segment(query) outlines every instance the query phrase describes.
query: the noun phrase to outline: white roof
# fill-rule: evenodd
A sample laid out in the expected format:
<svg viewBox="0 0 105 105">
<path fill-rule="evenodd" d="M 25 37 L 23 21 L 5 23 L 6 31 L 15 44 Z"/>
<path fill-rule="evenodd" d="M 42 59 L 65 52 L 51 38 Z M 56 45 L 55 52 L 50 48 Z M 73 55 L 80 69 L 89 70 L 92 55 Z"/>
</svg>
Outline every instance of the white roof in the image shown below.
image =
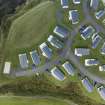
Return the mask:
<svg viewBox="0 0 105 105">
<path fill-rule="evenodd" d="M 105 10 L 99 10 L 99 11 L 95 13 L 96 20 L 97 19 L 99 19 L 105 15 Z"/>
<path fill-rule="evenodd" d="M 92 66 L 100 64 L 98 63 L 100 62 L 96 59 L 85 59 L 85 66 Z"/>
<path fill-rule="evenodd" d="M 93 34 L 92 39 L 92 48 L 95 48 L 93 49 L 97 48 L 97 47 L 101 41 L 102 39 L 102 38 L 98 33 L 94 33 L 96 34 Z"/>
<path fill-rule="evenodd" d="M 64 74 L 56 67 L 54 67 L 51 71 L 52 76 L 58 80 L 61 81 L 63 81 L 65 78 Z"/>
<path fill-rule="evenodd" d="M 98 88 L 98 92 L 103 100 L 105 100 L 105 88 L 102 86 Z"/>
<path fill-rule="evenodd" d="M 75 48 L 75 55 L 77 56 L 81 56 L 79 57 L 83 56 L 91 54 L 90 53 L 90 49 L 86 48 Z"/>
<path fill-rule="evenodd" d="M 80 1 L 82 0 L 73 0 L 73 3 L 76 4 L 80 4 Z"/>
<path fill-rule="evenodd" d="M 29 64 L 28 66 L 29 63 L 26 53 L 22 53 L 24 54 L 19 54 L 19 60 L 21 68 L 25 69 L 28 68 Z"/>
<path fill-rule="evenodd" d="M 82 81 L 83 86 L 85 87 L 88 92 L 92 92 L 93 90 L 93 86 L 87 78 L 84 78 Z"/>
<path fill-rule="evenodd" d="M 72 76 L 74 76 L 74 72 L 75 74 L 73 66 L 67 61 L 61 66 L 63 66 L 67 73 L 71 75 Z"/>
<path fill-rule="evenodd" d="M 63 41 L 62 43 L 59 39 L 52 35 L 50 35 L 47 40 L 52 46 L 58 49 L 64 48 L 63 47 Z"/>
<path fill-rule="evenodd" d="M 93 26 L 90 25 L 85 28 L 83 30 L 81 34 L 81 37 L 85 40 L 89 38 L 94 34 L 95 30 L 93 27 Z"/>
<path fill-rule="evenodd" d="M 3 73 L 5 74 L 9 74 L 11 69 L 11 62 L 5 62 L 4 70 Z"/>
<path fill-rule="evenodd" d="M 40 58 L 36 50 L 32 51 L 30 53 L 32 60 L 35 65 L 39 65 L 40 63 Z"/>
<path fill-rule="evenodd" d="M 99 67 L 99 71 L 105 71 L 105 64 L 100 66 Z"/>
<path fill-rule="evenodd" d="M 102 55 L 105 55 L 105 41 L 103 45 L 102 46 L 102 47 L 100 51 Z"/>
<path fill-rule="evenodd" d="M 53 31 L 55 34 L 62 38 L 67 38 L 67 37 L 69 33 L 68 29 L 67 29 L 64 27 L 60 26 L 56 26 Z"/>
<path fill-rule="evenodd" d="M 78 10 L 70 10 L 69 13 L 69 20 L 73 21 L 72 22 L 72 24 L 77 24 L 79 21 L 79 17 Z"/>
<path fill-rule="evenodd" d="M 105 4 L 105 0 L 102 0 L 104 4 Z"/>
<path fill-rule="evenodd" d="M 68 7 L 69 3 L 68 0 L 61 0 L 62 9 L 63 7 L 65 9 L 69 7 L 69 5 Z"/>
<path fill-rule="evenodd" d="M 90 3 L 90 7 L 91 7 L 95 10 L 97 10 L 99 4 L 99 0 L 91 0 Z"/>
<path fill-rule="evenodd" d="M 38 47 L 41 49 L 42 53 L 42 55 L 49 59 L 51 59 L 52 55 L 52 48 L 51 50 L 45 42 L 43 43 Z"/>
</svg>

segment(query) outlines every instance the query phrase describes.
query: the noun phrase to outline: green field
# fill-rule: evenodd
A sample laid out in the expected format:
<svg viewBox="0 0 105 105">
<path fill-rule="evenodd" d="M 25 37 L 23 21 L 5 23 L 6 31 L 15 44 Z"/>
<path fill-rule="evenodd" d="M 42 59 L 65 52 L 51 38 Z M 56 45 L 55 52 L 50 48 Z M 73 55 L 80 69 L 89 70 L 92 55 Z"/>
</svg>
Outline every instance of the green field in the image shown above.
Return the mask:
<svg viewBox="0 0 105 105">
<path fill-rule="evenodd" d="M 92 41 L 93 40 L 89 39 L 85 41 L 80 37 L 80 33 L 77 35 L 73 42 L 72 50 L 74 51 L 74 48 L 78 47 L 89 48 L 91 49 L 90 55 L 88 56 L 86 56 L 80 59 L 81 63 L 84 64 L 84 60 L 90 58 L 95 58 L 99 60 L 100 61 L 100 65 L 105 64 L 105 56 L 101 55 L 100 53 L 100 49 L 102 46 L 105 40 L 105 36 L 104 33 L 101 32 L 99 33 L 102 38 L 103 39 L 99 45 L 96 49 L 92 49 L 91 47 L 91 43 Z M 98 66 L 95 66 L 87 68 L 89 71 L 90 72 L 96 75 L 102 77 L 100 78 L 105 78 L 105 72 L 100 72 Z M 103 27 L 105 27 L 105 26 L 102 22 L 105 18 L 105 14 L 101 19 L 97 20 L 95 17 L 95 12 L 90 9 L 90 13 L 91 17 L 95 20 L 95 22 Z M 98 11 L 102 9 L 104 9 L 105 6 L 103 4 L 101 0 L 99 2 L 99 6 L 97 10 Z M 91 24 L 90 22 L 89 26 Z"/>
<path fill-rule="evenodd" d="M 19 18 L 14 21 L 10 29 L 8 37 L 8 40 L 12 47 L 13 46 L 15 48 L 28 48 L 32 46 L 34 46 L 38 43 L 44 38 L 44 40 L 46 36 L 49 36 L 46 34 L 50 33 L 49 29 L 53 29 L 51 28 L 54 27 L 56 21 L 55 14 L 55 7 L 53 2 L 44 2 L 33 8 L 23 15 L 19 17 Z"/>
<path fill-rule="evenodd" d="M 19 96 L 21 97 L 16 96 L 18 97 L 12 96 L 14 97 L 10 96 L 0 96 L 0 105 L 76 105 L 74 104 L 73 103 L 69 101 L 67 102 L 59 99 L 53 98 L 42 98 L 44 97 L 40 98 L 42 97 L 37 98 L 39 97 L 23 97 Z"/>
<path fill-rule="evenodd" d="M 81 105 L 103 105 L 104 101 L 101 99 L 95 89 L 94 92 L 93 92 L 89 94 L 83 87 L 83 86 L 80 82 L 80 81 L 76 74 L 76 76 L 72 77 L 68 75 L 66 75 L 66 80 L 62 82 L 60 82 L 55 79 L 50 75 L 46 72 L 43 76 L 43 74 L 38 76 L 28 77 L 27 78 L 23 77 L 17 80 L 17 82 L 14 78 L 13 81 L 10 82 L 5 84 L 0 87 L 0 94 L 3 96 L 7 95 L 24 96 L 32 96 L 32 97 L 36 96 L 40 96 L 44 97 L 45 96 L 49 96 L 56 97 L 58 99 L 62 99 L 71 101 L 78 105 L 78 104 Z M 7 101 L 8 103 L 8 98 L 5 98 Z M 0 102 L 2 102 L 1 100 Z M 16 103 L 18 103 L 17 101 Z M 94 96 L 96 97 L 93 97 Z"/>
<path fill-rule="evenodd" d="M 49 1 L 44 1 L 46 2 L 43 2 L 31 9 L 27 12 L 18 18 L 14 20 L 10 28 L 6 45 L 6 51 L 4 52 L 9 52 L 4 56 L 6 56 L 6 60 L 13 62 L 13 65 L 16 66 L 19 64 L 18 59 L 18 54 L 21 53 L 25 53 L 23 52 L 29 53 L 29 51 L 36 49 L 38 49 L 38 46 L 45 41 L 46 41 L 46 38 L 52 33 L 54 26 L 55 28 L 56 22 L 56 6 L 53 2 Z"/>
<path fill-rule="evenodd" d="M 101 98 L 96 89 L 95 87 L 92 93 L 88 93 L 84 86 L 83 85 L 81 81 L 76 74 L 74 77 L 70 76 L 67 74 L 65 74 L 66 78 L 65 80 L 61 82 L 57 80 L 52 77 L 50 77 L 46 76 L 48 77 L 50 81 L 52 81 L 53 84 L 57 85 L 63 87 L 61 88 L 68 86 L 70 82 L 73 82 L 78 86 L 80 87 L 76 90 L 75 85 L 74 87 L 77 92 L 79 88 L 81 90 L 83 95 L 93 100 L 98 103 L 104 103 L 104 102 Z M 71 86 L 72 88 L 72 85 Z M 79 95 L 79 92 L 78 93 Z M 95 97 L 94 98 L 94 96 L 95 96 Z"/>
<path fill-rule="evenodd" d="M 103 39 L 101 42 L 96 49 L 92 49 L 91 45 L 92 43 L 92 42 L 91 38 L 86 40 L 85 42 L 80 35 L 81 34 L 78 34 L 73 41 L 72 51 L 74 52 L 74 49 L 79 47 L 84 48 L 90 48 L 91 52 L 90 50 L 90 55 L 86 56 L 80 58 L 80 62 L 84 65 L 84 60 L 87 59 L 91 58 L 98 59 L 100 61 L 100 65 L 105 64 L 105 59 L 104 61 L 105 57 L 105 56 L 101 55 L 100 51 L 100 47 L 101 48 L 103 44 Z M 90 72 L 95 74 L 96 75 L 101 77 L 102 79 L 102 77 L 105 78 L 105 72 L 100 72 L 98 66 L 92 66 L 94 67 L 89 67 L 86 69 L 90 71 Z M 101 36 L 103 38 L 103 34 L 101 33 L 99 33 Z"/>
</svg>

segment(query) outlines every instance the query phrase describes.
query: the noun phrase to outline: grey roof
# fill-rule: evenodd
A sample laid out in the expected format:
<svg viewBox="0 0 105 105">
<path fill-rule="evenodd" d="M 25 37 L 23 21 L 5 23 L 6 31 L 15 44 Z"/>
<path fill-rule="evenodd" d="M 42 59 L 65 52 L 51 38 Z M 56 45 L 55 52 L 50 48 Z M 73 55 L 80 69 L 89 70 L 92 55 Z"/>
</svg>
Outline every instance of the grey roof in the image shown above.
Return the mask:
<svg viewBox="0 0 105 105">
<path fill-rule="evenodd" d="M 79 19 L 79 17 L 78 10 L 70 10 L 69 13 L 70 18 L 69 19 L 71 18 L 73 24 L 74 24 L 78 23 Z"/>
<path fill-rule="evenodd" d="M 28 68 L 28 61 L 26 53 L 22 54 L 19 54 L 19 59 L 21 68 L 26 69 L 24 68 Z"/>
<path fill-rule="evenodd" d="M 55 37 L 51 35 L 48 37 L 48 42 L 53 46 L 59 49 L 63 48 L 64 45 L 63 42 L 62 42 Z"/>
<path fill-rule="evenodd" d="M 96 34 L 94 38 L 92 40 L 92 48 L 96 48 L 99 44 L 102 38 L 97 34 Z"/>
<path fill-rule="evenodd" d="M 30 53 L 33 63 L 36 65 L 39 65 L 40 63 L 40 58 L 36 50 L 31 52 Z"/>
<path fill-rule="evenodd" d="M 86 39 L 91 37 L 95 31 L 95 29 L 91 26 L 86 27 L 84 30 L 83 30 L 81 35 L 84 40 L 86 40 Z"/>
<path fill-rule="evenodd" d="M 61 4 L 63 8 L 68 8 L 69 3 L 68 0 L 61 0 Z"/>
<path fill-rule="evenodd" d="M 91 8 L 92 6 L 92 9 L 97 10 L 99 4 L 99 0 L 91 0 L 90 5 Z"/>
<path fill-rule="evenodd" d="M 83 56 L 91 54 L 90 53 L 90 49 L 86 48 L 75 48 L 75 55 L 79 56 Z"/>
<path fill-rule="evenodd" d="M 103 16 L 104 16 L 105 12 L 105 10 L 99 10 L 99 11 L 95 13 L 96 18 L 99 19 Z"/>
<path fill-rule="evenodd" d="M 64 74 L 56 67 L 54 67 L 51 71 L 51 73 L 54 77 L 55 78 L 61 81 L 63 81 L 65 78 Z"/>
<path fill-rule="evenodd" d="M 68 36 L 69 32 L 67 29 L 61 26 L 56 26 L 53 32 L 58 35 L 58 36 L 62 38 L 66 38 Z"/>
<path fill-rule="evenodd" d="M 102 99 L 105 100 L 105 88 L 102 86 L 98 88 L 98 91 Z"/>
<path fill-rule="evenodd" d="M 42 43 L 40 46 L 40 48 L 42 52 L 43 55 L 49 59 L 52 57 L 52 51 L 48 46 L 46 43 Z"/>
<path fill-rule="evenodd" d="M 84 78 L 82 81 L 83 86 L 85 87 L 88 92 L 92 92 L 93 90 L 93 86 L 87 78 Z"/>
<path fill-rule="evenodd" d="M 105 43 L 104 43 L 100 51 L 102 55 L 103 53 L 105 56 Z"/>
<path fill-rule="evenodd" d="M 67 60 L 63 65 L 62 65 L 68 74 L 74 76 L 75 73 L 74 68 Z"/>
</svg>

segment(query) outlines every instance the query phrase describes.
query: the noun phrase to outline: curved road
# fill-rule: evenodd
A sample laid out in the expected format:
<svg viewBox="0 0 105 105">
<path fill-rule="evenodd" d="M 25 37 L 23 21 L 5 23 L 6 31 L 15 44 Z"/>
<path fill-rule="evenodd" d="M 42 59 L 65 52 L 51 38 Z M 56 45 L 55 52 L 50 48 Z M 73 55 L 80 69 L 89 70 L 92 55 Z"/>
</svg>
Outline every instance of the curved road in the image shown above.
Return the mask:
<svg viewBox="0 0 105 105">
<path fill-rule="evenodd" d="M 71 46 L 73 42 L 72 41 L 74 37 L 75 39 L 75 37 L 78 33 L 79 27 L 86 24 L 86 23 L 90 23 L 91 24 L 95 27 L 97 32 L 100 32 L 105 33 L 105 30 L 102 26 L 98 25 L 90 15 L 88 5 L 88 0 L 83 0 L 83 9 L 84 15 L 86 18 L 85 17 L 86 21 L 85 19 L 82 23 L 81 22 L 79 26 L 73 30 L 71 30 L 71 36 L 66 43 L 66 47 L 64 48 L 62 52 L 54 61 L 50 61 L 44 65 L 38 68 L 37 67 L 35 71 L 29 70 L 25 71 L 27 70 L 23 71 L 18 71 L 11 74 L 13 76 L 17 76 L 15 77 L 22 76 L 28 76 L 33 75 L 37 73 L 45 72 L 46 69 L 50 69 L 56 65 L 60 65 L 59 61 L 63 58 L 70 59 L 68 60 L 72 61 L 72 63 L 74 63 L 76 67 L 77 67 L 79 71 L 91 79 L 91 80 L 96 81 L 99 83 L 104 84 L 105 84 L 105 79 L 103 79 L 95 75 L 90 73 L 85 67 L 85 66 L 82 65 L 78 59 L 73 53 L 70 48 L 70 46 Z"/>
<path fill-rule="evenodd" d="M 92 19 L 92 15 L 91 17 L 89 10 L 90 12 L 89 5 L 88 6 L 89 2 L 88 4 L 89 0 L 83 0 L 83 10 L 85 18 L 88 22 L 88 23 L 92 24 L 95 28 L 97 32 L 102 32 L 104 35 L 105 31 L 105 30 L 101 25 L 97 24 L 95 20 L 94 19 L 93 17 Z"/>
</svg>

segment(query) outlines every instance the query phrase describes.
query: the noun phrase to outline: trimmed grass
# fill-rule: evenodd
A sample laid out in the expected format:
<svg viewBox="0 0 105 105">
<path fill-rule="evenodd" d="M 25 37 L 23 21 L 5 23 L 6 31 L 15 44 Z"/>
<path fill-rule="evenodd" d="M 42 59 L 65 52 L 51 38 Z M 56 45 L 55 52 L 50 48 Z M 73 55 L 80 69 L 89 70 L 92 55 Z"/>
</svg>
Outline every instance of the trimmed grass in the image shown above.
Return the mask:
<svg viewBox="0 0 105 105">
<path fill-rule="evenodd" d="M 81 1 L 81 3 L 77 5 L 75 5 L 71 0 L 69 3 L 69 7 L 65 13 L 65 10 L 63 10 L 63 13 L 64 19 L 62 20 L 63 24 L 64 24 L 70 28 L 70 29 L 74 29 L 74 27 L 76 27 L 78 25 L 85 19 L 84 16 L 82 8 L 82 0 Z M 75 25 L 72 25 L 72 23 L 69 19 L 69 11 L 72 10 L 78 10 L 79 18 L 79 23 Z"/>
<path fill-rule="evenodd" d="M 56 21 L 55 16 L 55 7 L 53 2 L 44 2 L 28 11 L 28 12 L 20 17 L 14 21 L 9 32 L 8 39 L 9 43 L 12 45 L 14 46 L 12 47 L 19 48 L 28 48 L 32 46 L 33 45 L 37 44 L 41 39 L 45 38 L 46 34 L 48 34 L 49 30 L 50 29 L 51 29 Z"/>
<path fill-rule="evenodd" d="M 94 17 L 95 22 L 102 26 L 103 27 L 105 27 L 105 23 L 104 25 L 103 20 L 105 20 L 105 15 L 103 16 L 98 20 L 97 20 L 95 16 L 95 12 L 90 10 L 90 14 L 92 17 L 93 19 Z M 104 10 L 105 6 L 102 2 L 102 0 L 100 0 L 99 3 L 99 4 L 98 8 L 96 12 L 102 10 Z M 104 33 L 103 32 L 103 34 L 104 34 Z M 105 38 L 105 37 L 104 36 L 104 38 Z"/>
<path fill-rule="evenodd" d="M 37 50 L 39 45 L 45 41 L 49 34 L 51 34 L 56 24 L 56 9 L 57 9 L 55 4 L 54 3 L 50 1 L 45 1 L 47 2 L 43 2 L 37 6 L 31 9 L 23 15 L 13 21 L 13 22 L 10 29 L 7 42 L 6 45 L 6 60 L 10 61 L 12 62 L 14 67 L 19 66 L 16 64 L 19 64 L 18 58 L 18 54 L 21 53 L 25 53 L 23 52 L 30 53 L 28 52 L 35 49 Z"/>
<path fill-rule="evenodd" d="M 74 49 L 79 47 L 86 48 L 90 48 L 91 52 L 90 51 L 90 55 L 86 56 L 80 58 L 80 62 L 84 65 L 84 61 L 85 59 L 94 58 L 99 60 L 100 61 L 100 65 L 105 64 L 105 59 L 104 61 L 105 57 L 105 56 L 101 55 L 100 51 L 100 47 L 101 48 L 103 44 L 103 40 L 102 40 L 96 49 L 92 49 L 91 46 L 91 38 L 85 41 L 81 38 L 80 34 L 78 34 L 75 38 L 73 42 L 72 50 L 74 53 Z M 105 72 L 100 72 L 98 66 L 94 66 L 92 67 L 88 67 L 87 70 L 88 70 L 92 73 L 97 74 L 95 75 L 102 77 L 100 78 L 105 78 Z M 100 37 L 103 37 L 103 34 L 102 33 L 98 33 L 102 36 Z"/>
<path fill-rule="evenodd" d="M 75 105 L 73 104 L 69 104 L 65 101 L 59 99 L 47 98 L 42 98 L 38 97 L 40 98 L 30 97 L 23 97 L 19 96 L 21 97 L 17 97 L 5 96 L 7 97 L 3 96 L 3 98 L 1 95 L 0 100 L 0 105 Z"/>
<path fill-rule="evenodd" d="M 73 77 L 69 75 L 64 71 L 65 73 L 66 79 L 64 81 L 60 81 L 56 80 L 53 76 L 46 75 L 49 80 L 54 84 L 57 86 L 59 86 L 63 88 L 64 88 L 70 84 L 70 83 L 74 83 L 79 87 L 78 90 L 79 88 L 82 92 L 81 95 L 85 96 L 93 100 L 98 103 L 104 103 L 104 100 L 102 100 L 95 87 L 92 93 L 88 93 L 87 91 L 83 85 L 80 79 L 78 77 L 76 73 L 74 77 L 73 75 Z M 72 88 L 72 85 L 71 86 Z M 79 93 L 78 92 L 78 94 L 79 94 Z"/>
<path fill-rule="evenodd" d="M 83 95 L 88 97 L 96 101 L 97 102 L 99 102 L 104 104 L 105 101 L 101 98 L 96 89 L 95 87 L 92 93 L 88 93 L 84 87 L 83 86 L 81 82 L 79 85 L 82 91 Z"/>
</svg>

